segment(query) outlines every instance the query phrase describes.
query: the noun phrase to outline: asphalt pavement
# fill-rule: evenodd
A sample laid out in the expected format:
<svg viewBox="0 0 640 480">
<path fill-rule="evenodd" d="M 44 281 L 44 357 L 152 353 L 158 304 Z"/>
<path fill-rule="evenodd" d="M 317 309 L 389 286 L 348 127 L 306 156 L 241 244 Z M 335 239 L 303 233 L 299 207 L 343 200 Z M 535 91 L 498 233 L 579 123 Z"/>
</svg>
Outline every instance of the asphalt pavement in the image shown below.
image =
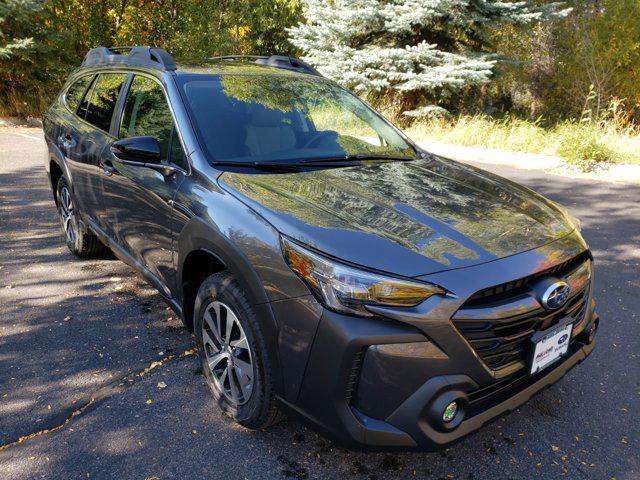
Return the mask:
<svg viewBox="0 0 640 480">
<path fill-rule="evenodd" d="M 43 166 L 44 144 L 39 129 L 1 128 L 0 133 L 0 479 L 115 479 L 245 479 L 315 478 L 320 479 L 502 479 L 557 478 L 634 480 L 640 478 L 640 192 L 638 184 L 580 180 L 499 166 L 483 167 L 530 187 L 568 207 L 583 223 L 583 232 L 596 258 L 596 295 L 601 321 L 597 347 L 590 358 L 526 405 L 444 451 L 433 453 L 365 453 L 343 450 L 291 418 L 267 431 L 253 432 L 236 425 L 219 413 L 206 387 L 192 351 L 193 339 L 156 293 L 134 271 L 108 254 L 89 260 L 74 259 L 65 246 Z"/>
</svg>

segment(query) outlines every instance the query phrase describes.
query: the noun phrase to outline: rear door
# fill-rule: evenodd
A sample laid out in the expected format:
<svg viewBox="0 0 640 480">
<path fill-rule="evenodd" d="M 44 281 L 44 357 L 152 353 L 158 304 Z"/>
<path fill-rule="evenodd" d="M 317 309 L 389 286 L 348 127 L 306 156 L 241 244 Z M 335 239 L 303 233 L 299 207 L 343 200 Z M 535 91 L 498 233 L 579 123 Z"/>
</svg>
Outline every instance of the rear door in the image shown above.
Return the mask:
<svg viewBox="0 0 640 480">
<path fill-rule="evenodd" d="M 150 279 L 168 296 L 174 296 L 172 288 L 175 284 L 175 270 L 173 266 L 173 237 L 178 226 L 179 218 L 172 207 L 173 199 L 180 184 L 190 169 L 162 86 L 156 79 L 136 74 L 131 82 L 119 118 L 118 137 L 153 136 L 160 142 L 163 162 L 176 168 L 172 174 L 166 175 L 150 168 L 125 164 L 107 149 L 102 158 L 104 172 L 102 176 L 102 184 L 106 221 L 113 230 L 115 239 L 123 249 L 151 275 Z"/>
<path fill-rule="evenodd" d="M 102 175 L 100 160 L 104 151 L 108 150 L 115 137 L 109 133 L 111 129 L 111 124 L 119 96 L 125 85 L 127 74 L 123 73 L 101 73 L 94 82 L 91 96 L 86 108 L 85 120 L 89 130 L 83 138 L 82 150 L 85 163 L 87 167 L 87 173 L 81 187 L 83 191 L 79 194 L 85 199 L 87 211 L 93 220 L 102 228 L 106 227 L 104 206 L 102 196 Z"/>
<path fill-rule="evenodd" d="M 88 74 L 77 79 L 68 87 L 63 97 L 63 102 L 68 111 L 61 111 L 62 116 L 55 121 L 56 126 L 54 133 L 56 145 L 64 156 L 72 188 L 75 192 L 76 174 L 82 181 L 82 157 L 79 145 L 81 137 L 87 131 L 84 116 L 86 112 L 86 98 L 90 97 L 95 74 Z M 78 198 L 75 203 L 80 209 L 84 210 L 82 199 Z"/>
<path fill-rule="evenodd" d="M 99 169 L 99 162 L 102 152 L 115 138 L 109 133 L 112 119 L 118 97 L 128 76 L 123 73 L 100 73 L 95 79 L 80 104 L 77 111 L 78 121 L 73 132 L 69 132 L 69 138 L 65 139 L 70 142 L 68 148 L 68 165 L 72 173 L 74 196 L 79 209 L 83 216 L 90 219 L 100 226 L 104 226 L 104 215 L 101 192 L 101 173 Z"/>
</svg>

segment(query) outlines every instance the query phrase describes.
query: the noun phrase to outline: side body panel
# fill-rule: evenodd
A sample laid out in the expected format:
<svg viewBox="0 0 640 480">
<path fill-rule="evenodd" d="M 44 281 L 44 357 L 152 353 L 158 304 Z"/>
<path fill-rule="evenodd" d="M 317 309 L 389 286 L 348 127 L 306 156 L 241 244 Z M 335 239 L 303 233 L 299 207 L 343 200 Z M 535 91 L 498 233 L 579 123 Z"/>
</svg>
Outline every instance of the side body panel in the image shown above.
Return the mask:
<svg viewBox="0 0 640 480">
<path fill-rule="evenodd" d="M 173 198 L 179 185 L 184 179 L 184 174 L 180 172 L 167 177 L 153 169 L 127 165 L 116 158 L 107 147 L 102 156 L 109 158 L 111 166 L 109 175 L 102 173 L 102 195 L 109 220 L 108 224 L 114 239 L 140 263 L 161 281 L 160 289 L 165 296 L 174 297 L 178 295 L 172 251 L 174 234 L 180 227 L 180 217 L 172 206 Z"/>
</svg>

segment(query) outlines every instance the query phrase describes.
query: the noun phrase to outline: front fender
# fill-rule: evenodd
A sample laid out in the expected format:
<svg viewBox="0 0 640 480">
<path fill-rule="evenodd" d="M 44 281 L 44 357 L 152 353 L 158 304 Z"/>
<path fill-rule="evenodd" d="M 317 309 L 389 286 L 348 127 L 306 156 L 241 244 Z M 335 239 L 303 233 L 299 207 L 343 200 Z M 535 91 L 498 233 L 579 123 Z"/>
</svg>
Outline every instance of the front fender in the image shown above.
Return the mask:
<svg viewBox="0 0 640 480">
<path fill-rule="evenodd" d="M 183 273 L 186 258 L 192 252 L 201 250 L 210 253 L 232 273 L 246 293 L 260 320 L 269 355 L 275 365 L 276 391 L 291 401 L 295 400 L 321 313 L 321 309 L 304 283 L 293 273 L 284 260 L 281 250 L 279 232 L 261 216 L 232 195 L 217 187 L 216 183 L 200 179 L 188 178 L 181 186 L 176 198 L 176 203 L 180 209 L 191 212 L 190 218 L 185 221 L 176 240 L 178 286 L 184 285 Z"/>
<path fill-rule="evenodd" d="M 254 305 L 265 303 L 269 301 L 266 291 L 257 273 L 244 253 L 218 230 L 209 225 L 199 218 L 192 218 L 186 223 L 177 240 L 178 249 L 178 285 L 182 285 L 184 281 L 183 277 L 184 263 L 190 253 L 196 251 L 204 251 L 216 257 L 236 278 L 249 298 L 250 302 Z"/>
</svg>

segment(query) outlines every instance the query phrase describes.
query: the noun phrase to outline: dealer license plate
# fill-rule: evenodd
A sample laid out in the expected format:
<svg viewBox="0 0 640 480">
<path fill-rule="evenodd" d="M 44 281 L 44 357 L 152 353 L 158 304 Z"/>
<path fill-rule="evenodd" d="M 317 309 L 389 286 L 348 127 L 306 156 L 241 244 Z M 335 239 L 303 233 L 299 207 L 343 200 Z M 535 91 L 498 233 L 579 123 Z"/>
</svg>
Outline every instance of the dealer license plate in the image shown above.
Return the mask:
<svg viewBox="0 0 640 480">
<path fill-rule="evenodd" d="M 542 370 L 555 362 L 565 355 L 568 352 L 573 324 L 569 324 L 549 331 L 549 333 L 543 332 L 541 338 L 534 338 L 533 348 L 534 346 L 530 373 L 534 374 Z"/>
</svg>

